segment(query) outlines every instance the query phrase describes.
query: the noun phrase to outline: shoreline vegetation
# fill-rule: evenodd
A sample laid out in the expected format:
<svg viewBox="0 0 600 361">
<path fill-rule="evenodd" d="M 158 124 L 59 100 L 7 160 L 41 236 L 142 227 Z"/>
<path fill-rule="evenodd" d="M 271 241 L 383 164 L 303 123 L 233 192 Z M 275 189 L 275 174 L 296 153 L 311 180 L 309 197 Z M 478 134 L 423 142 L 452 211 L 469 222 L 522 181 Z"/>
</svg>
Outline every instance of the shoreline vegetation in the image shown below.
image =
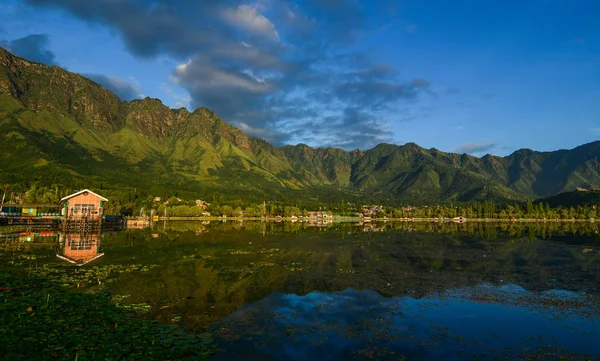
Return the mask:
<svg viewBox="0 0 600 361">
<path fill-rule="evenodd" d="M 143 216 L 163 220 L 205 220 L 228 219 L 262 220 L 314 221 L 385 221 L 445 222 L 449 221 L 472 222 L 538 222 L 561 221 L 594 221 L 598 218 L 597 203 L 574 206 L 561 205 L 552 207 L 547 203 L 534 203 L 531 199 L 524 203 L 496 204 L 490 201 L 466 203 L 467 204 L 417 206 L 413 205 L 400 205 L 390 206 L 371 204 L 355 204 L 343 202 L 324 204 L 304 204 L 299 202 L 293 205 L 273 201 L 260 204 L 253 203 L 249 204 L 243 201 L 227 204 L 214 201 L 210 203 L 202 200 L 188 201 L 176 198 L 165 201 L 152 201 L 135 209 L 125 209 L 109 202 L 105 212 L 116 212 L 128 217 Z"/>
<path fill-rule="evenodd" d="M 330 219 L 324 221 L 321 219 L 302 219 L 290 217 L 230 217 L 216 216 L 206 217 L 202 216 L 196 217 L 174 216 L 168 217 L 160 216 L 157 221 L 284 221 L 304 223 L 313 223 L 317 222 L 326 223 L 353 222 L 353 223 L 386 222 L 431 222 L 444 223 L 448 222 L 459 223 L 473 222 L 484 223 L 505 223 L 509 222 L 526 223 L 565 222 L 583 222 L 596 223 L 595 218 L 589 219 L 550 219 L 528 218 L 511 219 L 493 218 L 467 218 L 461 217 L 460 219 L 450 218 L 423 218 L 419 217 L 405 218 L 373 218 L 366 220 L 361 217 L 335 216 Z M 141 220 L 149 220 L 149 217 L 134 217 L 130 219 Z"/>
</svg>

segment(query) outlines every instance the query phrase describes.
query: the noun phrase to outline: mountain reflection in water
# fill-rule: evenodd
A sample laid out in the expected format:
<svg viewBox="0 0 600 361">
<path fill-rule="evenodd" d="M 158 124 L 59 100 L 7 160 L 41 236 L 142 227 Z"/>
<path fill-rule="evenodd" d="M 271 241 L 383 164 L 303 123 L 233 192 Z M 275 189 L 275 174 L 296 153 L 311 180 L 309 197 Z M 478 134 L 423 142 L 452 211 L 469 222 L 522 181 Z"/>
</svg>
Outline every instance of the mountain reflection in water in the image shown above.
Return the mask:
<svg viewBox="0 0 600 361">
<path fill-rule="evenodd" d="M 57 265 L 63 273 L 74 267 L 57 258 L 53 248 L 34 247 L 36 243 L 58 244 L 61 257 L 70 257 L 86 268 L 95 268 L 108 276 L 101 284 L 130 304 L 147 306 L 143 317 L 177 325 L 192 333 L 211 331 L 223 351 L 214 356 L 217 360 L 240 359 L 397 359 L 401 354 L 410 359 L 464 359 L 501 357 L 529 359 L 543 353 L 555 355 L 574 353 L 576 359 L 585 352 L 598 357 L 600 309 L 600 246 L 597 224 L 589 223 L 467 223 L 463 224 L 415 223 L 336 223 L 318 228 L 305 223 L 228 222 L 159 222 L 150 228 L 100 234 L 35 236 L 0 235 L 14 241 L 14 252 L 35 253 L 37 262 Z"/>
</svg>

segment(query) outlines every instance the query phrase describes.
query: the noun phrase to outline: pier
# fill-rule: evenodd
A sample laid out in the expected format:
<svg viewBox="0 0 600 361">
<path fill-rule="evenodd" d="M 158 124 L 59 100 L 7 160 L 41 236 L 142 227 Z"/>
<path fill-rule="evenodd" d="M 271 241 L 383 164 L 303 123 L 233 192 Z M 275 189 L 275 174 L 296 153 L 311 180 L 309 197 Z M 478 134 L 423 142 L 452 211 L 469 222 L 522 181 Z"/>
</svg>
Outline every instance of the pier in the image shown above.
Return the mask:
<svg viewBox="0 0 600 361">
<path fill-rule="evenodd" d="M 116 216 L 105 216 L 103 213 L 103 204 L 109 200 L 87 189 L 85 189 L 62 198 L 58 204 L 0 204 L 0 225 L 16 225 L 39 226 L 62 230 L 68 232 L 91 232 L 100 230 L 104 227 L 117 228 L 124 226 L 124 221 L 122 217 Z"/>
</svg>

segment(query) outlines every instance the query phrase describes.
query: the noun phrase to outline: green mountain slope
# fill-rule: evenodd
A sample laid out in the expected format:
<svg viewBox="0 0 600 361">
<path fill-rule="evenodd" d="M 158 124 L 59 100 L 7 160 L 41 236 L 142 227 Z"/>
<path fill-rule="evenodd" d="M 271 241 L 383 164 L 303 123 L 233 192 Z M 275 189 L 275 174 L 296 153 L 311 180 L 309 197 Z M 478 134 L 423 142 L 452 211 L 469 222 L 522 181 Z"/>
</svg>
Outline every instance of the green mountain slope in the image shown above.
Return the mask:
<svg viewBox="0 0 600 361">
<path fill-rule="evenodd" d="M 562 193 L 552 196 L 544 198 L 539 199 L 536 203 L 547 203 L 551 207 L 563 206 L 567 207 L 588 206 L 595 206 L 600 204 L 600 191 L 573 191 L 571 192 L 566 192 Z"/>
<path fill-rule="evenodd" d="M 169 109 L 158 100 L 149 98 L 125 102 L 103 87 L 77 74 L 18 58 L 0 48 L 0 183 L 25 190 L 33 186 L 135 188 L 156 195 L 191 194 L 199 197 L 216 192 L 234 197 L 261 201 L 265 198 L 310 201 L 366 200 L 395 202 L 402 201 L 420 204 L 477 200 L 515 200 L 549 195 L 578 187 L 600 187 L 600 173 L 598 161 L 600 142 L 591 143 L 569 151 L 539 152 L 520 150 L 507 157 L 486 156 L 481 158 L 422 148 L 412 142 L 404 145 L 381 144 L 370 150 L 348 152 L 337 148 L 316 149 L 302 144 L 278 148 L 261 139 L 248 136 L 238 129 L 228 124 L 209 109 L 199 108 L 191 112 L 185 109 Z"/>
</svg>

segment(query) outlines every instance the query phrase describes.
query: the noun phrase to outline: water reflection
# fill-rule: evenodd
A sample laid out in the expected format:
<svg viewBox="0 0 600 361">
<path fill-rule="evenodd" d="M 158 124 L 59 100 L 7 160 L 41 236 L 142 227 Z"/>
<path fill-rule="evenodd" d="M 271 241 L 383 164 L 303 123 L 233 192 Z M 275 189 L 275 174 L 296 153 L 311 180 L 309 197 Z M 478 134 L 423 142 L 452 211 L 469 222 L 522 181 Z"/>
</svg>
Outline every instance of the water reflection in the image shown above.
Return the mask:
<svg viewBox="0 0 600 361">
<path fill-rule="evenodd" d="M 330 223 L 323 227 L 315 227 L 306 222 L 228 222 L 161 222 L 148 228 L 105 233 L 35 235 L 0 235 L 9 244 L 24 245 L 18 252 L 39 252 L 48 247 L 54 262 L 60 262 L 60 273 L 73 269 L 63 259 L 75 264 L 101 268 L 110 274 L 109 290 L 136 305 L 148 305 L 147 318 L 180 325 L 190 332 L 214 331 L 221 336 L 225 359 L 236 359 L 236 350 L 254 351 L 258 359 L 315 357 L 331 354 L 333 359 L 346 357 L 396 359 L 394 355 L 405 354 L 415 359 L 438 358 L 452 359 L 457 354 L 469 359 L 485 351 L 479 345 L 489 345 L 497 351 L 506 346 L 524 349 L 522 330 L 527 330 L 535 340 L 559 339 L 547 344 L 584 352 L 588 348 L 578 345 L 600 339 L 600 331 L 587 323 L 600 321 L 600 246 L 597 223 L 376 223 Z M 518 339 L 509 337 L 509 329 L 517 330 Z M 60 261 L 55 255 L 52 241 L 58 246 Z M 581 331 L 579 340 L 574 338 L 573 328 Z M 530 349 L 541 344 L 536 341 L 527 344 Z M 469 343 L 452 343 L 467 338 Z M 509 352 L 507 358 L 517 357 Z"/>
<path fill-rule="evenodd" d="M 434 228 L 426 224 L 374 224 L 378 228 L 349 223 L 334 224 L 325 229 L 295 223 L 241 222 L 226 221 L 207 224 L 171 222 L 148 230 L 105 235 L 104 247 L 112 263 L 140 262 L 157 266 L 146 274 L 125 274 L 112 286 L 117 292 L 131 294 L 131 302 L 152 304 L 152 309 L 148 316 L 166 322 L 177 322 L 192 331 L 204 331 L 223 318 L 247 304 L 261 300 L 274 293 L 305 295 L 315 292 L 333 293 L 351 289 L 373 291 L 384 297 L 411 297 L 417 299 L 428 297 L 434 293 L 488 283 L 497 286 L 515 284 L 534 292 L 556 289 L 597 294 L 600 281 L 600 252 L 595 227 L 584 225 L 579 229 L 548 228 L 528 224 L 526 228 L 494 228 L 492 224 L 471 225 L 455 224 Z M 530 229 L 538 230 L 530 237 Z"/>
<path fill-rule="evenodd" d="M 245 306 L 225 318 L 212 329 L 220 338 L 221 353 L 216 355 L 215 360 L 282 360 L 304 360 L 383 359 L 396 360 L 401 355 L 410 360 L 517 359 L 529 359 L 536 356 L 558 355 L 557 350 L 569 349 L 571 355 L 575 353 L 598 356 L 597 341 L 600 336 L 600 325 L 591 318 L 587 310 L 578 309 L 574 301 L 582 296 L 570 293 L 557 294 L 553 293 L 536 294 L 515 286 L 488 286 L 471 288 L 464 294 L 457 292 L 418 299 L 411 297 L 384 298 L 376 292 L 350 289 L 334 293 L 312 292 L 306 295 L 274 293 L 263 299 Z M 549 298 L 561 300 L 571 306 L 558 315 L 542 301 Z M 497 302 L 480 302 L 465 295 L 475 293 L 481 298 L 498 298 Z M 507 302 L 526 297 L 529 303 Z"/>
<path fill-rule="evenodd" d="M 395 231 L 418 232 L 445 234 L 460 234 L 479 238 L 492 239 L 506 237 L 523 237 L 530 240 L 541 239 L 547 239 L 558 236 L 573 236 L 578 235 L 598 237 L 600 224 L 588 222 L 469 222 L 461 223 L 449 222 L 445 223 L 437 222 L 337 222 L 283 221 L 279 222 L 275 221 L 264 222 L 258 221 L 228 220 L 222 221 L 188 222 L 184 221 L 158 223 L 154 225 L 154 230 L 165 231 L 197 231 L 201 233 L 210 231 L 225 232 L 246 230 L 255 231 L 266 234 L 270 233 L 306 231 L 315 228 L 325 232 L 341 235 L 348 232 L 384 232 Z"/>
<path fill-rule="evenodd" d="M 5 243 L 37 244 L 44 243 L 51 244 L 57 242 L 59 237 L 60 231 L 39 231 L 25 230 L 18 232 L 2 233 L 2 229 L 0 226 L 0 240 L 4 240 Z"/>
<path fill-rule="evenodd" d="M 3 246 L 0 250 L 7 252 L 36 254 L 36 257 L 40 257 L 49 256 L 48 252 L 52 252 L 58 259 L 80 266 L 87 264 L 105 255 L 100 250 L 100 243 L 103 231 L 83 232 L 43 231 L 24 230 L 24 231 L 0 234 L 0 240 Z M 46 262 L 50 261 L 46 258 L 40 258 L 41 261 Z"/>
<path fill-rule="evenodd" d="M 58 252 L 56 256 L 60 259 L 77 265 L 82 266 L 103 256 L 104 254 L 99 251 L 100 247 L 101 231 L 100 230 L 93 232 L 85 232 L 81 233 L 75 232 L 60 232 Z"/>
</svg>

